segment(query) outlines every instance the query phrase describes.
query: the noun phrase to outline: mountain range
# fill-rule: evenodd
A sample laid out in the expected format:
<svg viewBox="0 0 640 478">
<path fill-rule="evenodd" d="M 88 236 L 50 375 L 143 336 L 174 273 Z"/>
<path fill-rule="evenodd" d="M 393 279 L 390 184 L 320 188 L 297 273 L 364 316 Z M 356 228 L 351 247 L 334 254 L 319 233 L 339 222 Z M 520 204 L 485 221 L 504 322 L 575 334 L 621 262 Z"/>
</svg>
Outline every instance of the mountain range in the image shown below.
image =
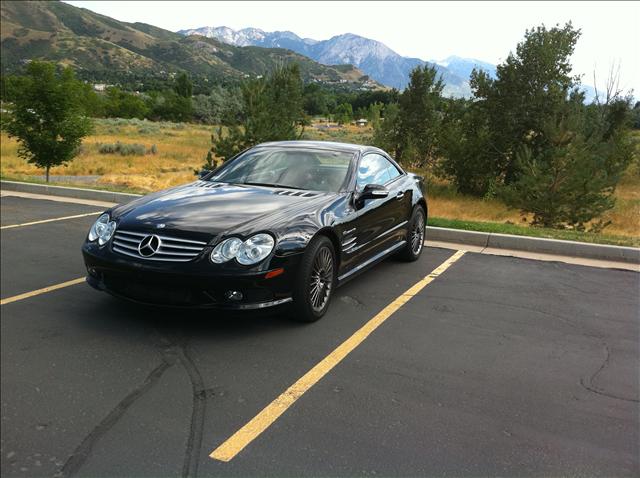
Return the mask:
<svg viewBox="0 0 640 478">
<path fill-rule="evenodd" d="M 322 64 L 289 49 L 248 46 L 242 47 L 204 36 L 186 36 L 144 23 L 127 23 L 58 1 L 4 1 L 0 2 L 0 61 L 3 74 L 18 70 L 26 62 L 37 59 L 53 61 L 74 67 L 83 79 L 120 83 L 132 77 L 139 85 L 170 77 L 180 71 L 187 71 L 196 79 L 206 82 L 227 82 L 266 74 L 278 65 L 294 62 L 298 63 L 304 80 L 335 84 L 356 89 L 381 87 L 352 65 L 333 65 Z"/>
<path fill-rule="evenodd" d="M 58 1 L 15 1 L 3 0 L 0 4 L 0 65 L 3 75 L 18 70 L 27 62 L 35 59 L 52 61 L 74 67 L 80 77 L 87 80 L 145 88 L 163 87 L 156 82 L 169 80 L 179 71 L 187 71 L 201 91 L 206 91 L 212 83 L 227 83 L 266 74 L 280 64 L 298 63 L 305 82 L 317 82 L 351 90 L 368 90 L 389 87 L 402 89 L 407 85 L 411 69 L 427 64 L 433 65 L 440 73 L 445 84 L 444 95 L 456 97 L 470 97 L 469 76 L 473 68 L 485 69 L 491 77 L 495 75 L 495 66 L 479 60 L 452 56 L 441 61 L 431 61 L 401 56 L 379 41 L 348 33 L 320 41 L 301 37 L 290 31 L 268 32 L 255 28 L 236 30 L 225 27 L 205 27 L 174 32 L 144 23 L 127 23 Z M 583 86 L 588 100 L 593 98 L 593 87 Z"/>
<path fill-rule="evenodd" d="M 187 36 L 199 36 L 216 39 L 222 42 L 237 46 L 256 46 L 266 48 L 285 48 L 308 57 L 322 64 L 352 64 L 377 81 L 387 86 L 403 89 L 408 84 L 410 72 L 417 66 L 429 64 L 435 67 L 442 76 L 445 86 L 444 93 L 450 96 L 470 96 L 469 75 L 474 68 L 482 69 L 495 77 L 495 65 L 474 59 L 451 56 L 441 61 L 426 61 L 421 59 L 402 56 L 379 41 L 348 33 L 335 36 L 327 40 L 319 40 L 301 37 L 290 31 L 266 32 L 256 28 L 248 28 L 237 30 L 222 26 L 181 30 L 177 33 Z"/>
</svg>

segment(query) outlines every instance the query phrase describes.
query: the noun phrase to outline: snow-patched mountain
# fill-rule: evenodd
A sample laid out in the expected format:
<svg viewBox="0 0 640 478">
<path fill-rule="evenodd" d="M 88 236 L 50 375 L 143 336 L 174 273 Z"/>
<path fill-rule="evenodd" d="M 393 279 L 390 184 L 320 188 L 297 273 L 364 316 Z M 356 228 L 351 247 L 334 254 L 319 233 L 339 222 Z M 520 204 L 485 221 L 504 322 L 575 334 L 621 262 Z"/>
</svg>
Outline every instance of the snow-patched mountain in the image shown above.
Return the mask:
<svg viewBox="0 0 640 478">
<path fill-rule="evenodd" d="M 492 78 L 496 78 L 496 66 L 487 62 L 470 58 L 465 58 L 453 55 L 446 58 L 447 59 L 434 61 L 436 64 L 446 68 L 452 74 L 465 78 L 469 78 L 473 69 L 483 70 L 487 72 Z"/>
<path fill-rule="evenodd" d="M 177 32 L 186 35 L 201 35 L 214 38 L 220 41 L 239 46 L 254 46 L 274 48 L 285 48 L 309 57 L 318 62 L 326 65 L 353 64 L 373 79 L 385 85 L 402 89 L 406 86 L 409 80 L 409 73 L 416 67 L 429 63 L 435 65 L 441 74 L 445 83 L 445 94 L 453 96 L 470 96 L 469 81 L 470 65 L 488 70 L 491 75 L 495 74 L 495 66 L 476 60 L 457 57 L 451 57 L 441 62 L 428 62 L 421 59 L 401 56 L 381 42 L 350 33 L 335 36 L 327 40 L 319 41 L 301 37 L 289 31 L 266 32 L 260 29 L 250 28 L 236 30 L 226 27 L 203 27 Z"/>
</svg>

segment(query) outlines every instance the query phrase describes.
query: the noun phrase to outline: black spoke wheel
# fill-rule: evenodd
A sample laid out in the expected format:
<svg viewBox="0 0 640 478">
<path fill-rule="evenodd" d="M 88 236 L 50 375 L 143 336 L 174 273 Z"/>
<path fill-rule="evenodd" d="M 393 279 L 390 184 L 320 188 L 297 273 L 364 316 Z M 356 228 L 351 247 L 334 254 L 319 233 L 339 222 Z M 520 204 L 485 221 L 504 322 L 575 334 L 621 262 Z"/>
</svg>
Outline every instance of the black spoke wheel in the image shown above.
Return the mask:
<svg viewBox="0 0 640 478">
<path fill-rule="evenodd" d="M 322 317 L 327 311 L 332 293 L 335 287 L 337 266 L 332 242 L 326 236 L 318 236 L 308 246 L 300 266 L 299 277 L 294 286 L 292 319 L 304 322 L 312 322 Z"/>
<path fill-rule="evenodd" d="M 424 247 L 426 224 L 426 213 L 422 206 L 417 206 L 413 211 L 409 223 L 407 233 L 405 246 L 399 251 L 398 256 L 401 260 L 410 261 L 414 261 L 418 259 Z"/>
</svg>

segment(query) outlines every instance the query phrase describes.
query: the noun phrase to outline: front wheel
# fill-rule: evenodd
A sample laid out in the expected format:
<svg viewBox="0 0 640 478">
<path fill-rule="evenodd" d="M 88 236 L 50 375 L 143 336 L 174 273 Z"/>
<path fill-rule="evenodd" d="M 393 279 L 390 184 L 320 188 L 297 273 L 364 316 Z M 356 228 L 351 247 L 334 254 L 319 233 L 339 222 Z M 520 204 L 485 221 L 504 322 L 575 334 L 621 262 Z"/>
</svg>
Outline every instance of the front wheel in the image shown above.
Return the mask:
<svg viewBox="0 0 640 478">
<path fill-rule="evenodd" d="M 327 311 L 336 280 L 336 264 L 334 247 L 332 243 L 327 237 L 319 236 L 310 243 L 301 262 L 298 279 L 294 287 L 293 296 L 294 300 L 292 314 L 292 319 L 303 322 L 312 322 L 321 318 Z"/>
<path fill-rule="evenodd" d="M 414 209 L 411 217 L 407 234 L 407 242 L 397 255 L 402 260 L 410 262 L 418 259 L 423 249 L 424 245 L 426 221 L 425 213 L 423 207 L 419 206 Z"/>
</svg>

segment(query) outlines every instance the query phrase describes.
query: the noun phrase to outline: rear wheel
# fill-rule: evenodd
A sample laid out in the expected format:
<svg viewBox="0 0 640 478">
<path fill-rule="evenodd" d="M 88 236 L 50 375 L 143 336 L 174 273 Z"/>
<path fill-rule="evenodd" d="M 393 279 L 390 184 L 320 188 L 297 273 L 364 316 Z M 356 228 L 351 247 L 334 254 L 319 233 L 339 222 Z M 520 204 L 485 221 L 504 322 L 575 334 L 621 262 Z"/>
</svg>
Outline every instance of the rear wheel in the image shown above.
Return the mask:
<svg viewBox="0 0 640 478">
<path fill-rule="evenodd" d="M 319 236 L 309 244 L 301 263 L 298 280 L 294 286 L 293 319 L 302 322 L 312 322 L 321 318 L 327 311 L 336 281 L 336 266 L 335 253 L 332 242 L 326 236 Z"/>
<path fill-rule="evenodd" d="M 405 245 L 398 254 L 399 259 L 410 262 L 418 259 L 423 249 L 425 236 L 426 218 L 425 212 L 422 206 L 417 206 L 414 210 L 411 217 L 407 234 L 407 241 Z"/>
</svg>

